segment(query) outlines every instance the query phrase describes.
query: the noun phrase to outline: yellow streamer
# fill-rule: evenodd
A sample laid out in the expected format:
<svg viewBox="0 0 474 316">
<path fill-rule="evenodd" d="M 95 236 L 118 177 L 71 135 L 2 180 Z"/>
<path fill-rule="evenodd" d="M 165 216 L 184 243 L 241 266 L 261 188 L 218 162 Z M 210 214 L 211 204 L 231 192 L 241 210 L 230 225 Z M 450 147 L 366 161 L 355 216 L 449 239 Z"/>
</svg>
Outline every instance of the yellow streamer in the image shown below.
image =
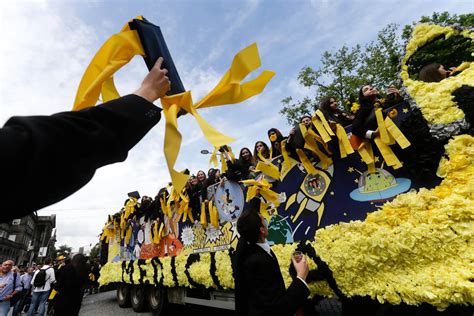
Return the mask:
<svg viewBox="0 0 474 316">
<path fill-rule="evenodd" d="M 130 61 L 136 55 L 144 55 L 144 51 L 136 30 L 130 30 L 128 23 L 126 23 L 120 32 L 111 36 L 98 51 L 90 63 L 81 80 L 74 103 L 73 110 L 77 111 L 95 105 L 101 93 L 105 102 L 120 97 L 114 85 L 112 77 L 115 72 Z M 140 15 L 137 19 L 143 19 Z"/>
<path fill-rule="evenodd" d="M 338 139 L 339 148 L 341 156 L 341 158 L 343 158 L 347 157 L 347 155 L 354 153 L 354 151 L 350 143 L 345 130 L 340 124 L 336 124 L 336 135 Z"/>
<path fill-rule="evenodd" d="M 263 179 L 257 180 L 250 179 L 246 180 L 239 181 L 248 187 L 246 201 L 248 202 L 254 198 L 259 193 L 267 201 L 272 203 L 276 206 L 280 206 L 280 202 L 278 200 L 279 194 L 271 190 L 271 184 L 267 180 Z"/>
<path fill-rule="evenodd" d="M 161 101 L 166 120 L 165 143 L 165 154 L 173 185 L 180 191 L 186 183 L 188 176 L 174 170 L 174 165 L 176 161 L 181 143 L 181 135 L 177 128 L 177 114 L 180 109 L 184 109 L 187 113 L 193 115 L 207 140 L 215 147 L 219 147 L 223 145 L 231 143 L 234 139 L 224 135 L 219 132 L 210 125 L 198 114 L 197 109 L 207 107 L 238 103 L 260 93 L 274 75 L 274 72 L 268 71 L 263 71 L 258 77 L 243 84 L 240 83 L 248 74 L 260 66 L 260 60 L 256 44 L 255 43 L 241 51 L 235 56 L 231 66 L 216 87 L 206 96 L 195 104 L 192 101 L 191 93 L 188 91 L 181 94 L 162 98 Z"/>
<path fill-rule="evenodd" d="M 385 124 L 389 133 L 399 145 L 402 149 L 404 149 L 411 145 L 409 141 L 399 129 L 388 116 L 387 116 L 385 120 Z"/>
<path fill-rule="evenodd" d="M 296 160 L 290 157 L 286 149 L 286 139 L 281 142 L 281 149 L 283 158 L 283 162 L 281 166 L 280 176 L 280 180 L 284 180 L 283 179 L 286 175 L 293 167 L 295 165 L 298 163 Z"/>
<path fill-rule="evenodd" d="M 384 160 L 387 164 L 395 169 L 402 167 L 402 165 L 398 158 L 396 156 L 388 145 L 383 142 L 380 137 L 376 137 L 374 140 Z"/>
<path fill-rule="evenodd" d="M 201 205 L 200 223 L 205 229 L 207 226 L 206 206 L 205 202 L 202 202 Z"/>
<path fill-rule="evenodd" d="M 369 140 L 364 139 L 358 149 L 358 153 L 359 153 L 363 161 L 368 165 L 368 169 L 369 173 L 371 173 L 375 172 L 375 165 L 374 156 L 371 144 Z"/>
<path fill-rule="evenodd" d="M 381 108 L 377 108 L 375 111 L 376 121 L 377 119 L 378 128 L 380 136 L 379 136 L 382 142 L 386 144 L 389 144 L 390 140 L 389 138 L 387 129 L 384 123 L 383 114 L 382 115 L 382 110 Z"/>
<path fill-rule="evenodd" d="M 298 156 L 308 174 L 316 174 L 317 172 L 316 168 L 314 166 L 306 155 L 302 149 L 296 149 Z"/>
<path fill-rule="evenodd" d="M 332 153 L 330 149 L 329 148 L 328 143 L 325 143 L 320 136 L 315 133 L 310 127 L 310 129 L 306 129 L 306 127 L 301 122 L 300 126 L 300 130 L 302 133 L 302 135 L 307 135 L 303 137 L 305 138 L 309 136 L 310 136 L 318 143 L 322 145 L 327 154 L 332 155 Z M 305 128 L 302 130 L 302 126 L 303 127 Z M 303 133 L 303 131 L 304 131 L 306 132 Z"/>
<path fill-rule="evenodd" d="M 325 143 L 329 142 L 331 139 L 330 135 L 329 135 L 324 126 L 321 120 L 315 115 L 312 118 L 312 122 L 322 139 Z"/>
<path fill-rule="evenodd" d="M 257 47 L 255 43 L 240 51 L 234 58 L 231 66 L 213 90 L 197 103 L 193 104 L 190 90 L 177 95 L 163 97 L 161 101 L 166 122 L 164 149 L 166 159 L 172 182 L 178 192 L 183 189 L 189 176 L 175 170 L 174 166 L 180 149 L 182 138 L 177 125 L 177 117 L 179 110 L 184 110 L 195 118 L 207 140 L 216 147 L 231 143 L 234 139 L 224 135 L 216 130 L 198 114 L 197 109 L 208 107 L 239 103 L 262 92 L 275 73 L 270 71 L 264 71 L 254 79 L 241 84 L 241 82 L 246 76 L 261 65 Z M 136 30 L 130 30 L 128 22 L 120 32 L 110 37 L 98 51 L 87 68 L 79 86 L 74 104 L 73 110 L 78 110 L 95 105 L 101 92 L 104 100 L 111 100 L 119 96 L 113 82 L 113 74 L 119 69 L 130 61 L 133 56 L 145 54 Z"/>
<path fill-rule="evenodd" d="M 214 149 L 211 155 L 209 162 L 209 166 L 210 168 L 212 164 L 214 167 L 218 167 L 218 157 L 217 159 L 218 148 L 216 147 L 214 147 Z"/>
<path fill-rule="evenodd" d="M 334 136 L 335 135 L 325 117 L 321 110 L 317 109 L 315 113 L 317 117 L 321 120 L 322 124 L 327 132 L 330 136 Z"/>
</svg>

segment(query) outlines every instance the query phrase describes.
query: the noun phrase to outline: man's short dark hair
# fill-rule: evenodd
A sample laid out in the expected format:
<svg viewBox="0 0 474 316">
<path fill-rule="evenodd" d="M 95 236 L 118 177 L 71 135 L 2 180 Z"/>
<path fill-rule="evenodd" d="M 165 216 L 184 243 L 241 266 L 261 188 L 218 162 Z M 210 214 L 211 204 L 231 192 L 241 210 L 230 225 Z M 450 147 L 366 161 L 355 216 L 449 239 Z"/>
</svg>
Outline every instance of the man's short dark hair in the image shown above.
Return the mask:
<svg viewBox="0 0 474 316">
<path fill-rule="evenodd" d="M 262 221 L 258 213 L 255 209 L 251 208 L 244 212 L 239 218 L 237 222 L 237 229 L 241 237 L 245 238 L 246 241 L 253 244 L 257 242 L 260 236 L 260 228 L 263 226 Z"/>
<path fill-rule="evenodd" d="M 51 264 L 52 260 L 52 259 L 48 257 L 48 258 L 45 259 L 44 264 L 49 265 Z"/>
</svg>

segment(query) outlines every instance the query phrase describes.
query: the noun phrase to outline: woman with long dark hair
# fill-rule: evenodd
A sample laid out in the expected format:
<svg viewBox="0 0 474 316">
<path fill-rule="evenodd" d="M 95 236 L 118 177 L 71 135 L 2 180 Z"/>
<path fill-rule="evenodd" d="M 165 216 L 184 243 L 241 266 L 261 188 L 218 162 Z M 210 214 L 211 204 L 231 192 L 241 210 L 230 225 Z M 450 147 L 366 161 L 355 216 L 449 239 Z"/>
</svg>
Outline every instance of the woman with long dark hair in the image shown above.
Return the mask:
<svg viewBox="0 0 474 316">
<path fill-rule="evenodd" d="M 274 128 L 270 128 L 267 133 L 271 144 L 270 158 L 274 158 L 277 156 L 281 155 L 281 142 L 285 139 L 286 139 L 278 129 Z"/>
<path fill-rule="evenodd" d="M 256 175 L 255 174 L 254 175 L 256 163 L 255 158 L 252 154 L 249 148 L 244 147 L 240 151 L 238 160 L 237 164 L 242 176 L 242 179 L 247 179 L 252 178 Z"/>
<path fill-rule="evenodd" d="M 445 69 L 444 66 L 438 63 L 432 63 L 425 66 L 420 70 L 419 74 L 419 78 L 421 81 L 428 82 L 439 82 L 444 79 L 445 79 L 451 75 L 451 73 L 455 71 L 455 68 L 451 68 L 448 70 Z"/>
<path fill-rule="evenodd" d="M 88 269 L 87 258 L 81 254 L 77 254 L 72 258 L 71 262 L 61 269 L 61 272 L 58 276 L 57 282 L 54 287 L 58 292 L 54 308 L 54 316 L 74 315 L 78 315 L 81 305 L 85 286 L 87 285 L 89 267 Z"/>
<path fill-rule="evenodd" d="M 323 113 L 326 119 L 331 126 L 335 128 L 335 124 L 339 124 L 343 126 L 343 127 L 351 124 L 354 119 L 354 116 L 340 110 L 338 104 L 337 100 L 333 97 L 329 97 L 322 100 L 319 106 L 319 108 Z"/>
<path fill-rule="evenodd" d="M 371 85 L 365 85 L 360 88 L 359 93 L 359 100 L 360 108 L 357 112 L 354 120 L 352 126 L 352 134 L 353 134 L 360 138 L 371 139 L 375 138 L 378 134 L 378 127 L 375 115 L 375 105 L 379 100 L 379 92 L 377 88 Z"/>
<path fill-rule="evenodd" d="M 260 152 L 262 156 L 266 159 L 269 159 L 270 157 L 270 150 L 268 146 L 265 142 L 261 141 L 257 141 L 255 144 L 253 156 L 257 162 L 261 160 L 258 154 Z"/>
</svg>

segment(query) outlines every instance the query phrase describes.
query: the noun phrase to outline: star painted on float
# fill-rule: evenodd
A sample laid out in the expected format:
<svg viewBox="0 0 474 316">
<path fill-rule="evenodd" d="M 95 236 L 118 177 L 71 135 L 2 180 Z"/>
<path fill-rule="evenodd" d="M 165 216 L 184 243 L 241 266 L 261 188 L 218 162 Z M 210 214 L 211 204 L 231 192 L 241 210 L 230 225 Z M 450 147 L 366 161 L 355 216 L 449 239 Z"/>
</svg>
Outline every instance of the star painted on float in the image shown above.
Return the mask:
<svg viewBox="0 0 474 316">
<path fill-rule="evenodd" d="M 355 179 L 354 182 L 357 183 L 360 181 L 357 179 Z"/>
<path fill-rule="evenodd" d="M 352 167 L 350 167 L 346 170 L 351 173 L 354 171 L 354 168 Z"/>
<path fill-rule="evenodd" d="M 404 108 L 402 111 L 405 113 L 408 113 L 409 111 L 409 109 L 408 108 Z"/>
<path fill-rule="evenodd" d="M 334 195 L 334 192 L 332 191 L 331 190 L 330 195 Z"/>
<path fill-rule="evenodd" d="M 278 164 L 281 164 L 282 162 L 281 158 L 280 160 L 279 158 L 277 161 Z"/>
<path fill-rule="evenodd" d="M 379 162 L 379 157 L 377 156 L 374 157 L 374 162 Z"/>
</svg>

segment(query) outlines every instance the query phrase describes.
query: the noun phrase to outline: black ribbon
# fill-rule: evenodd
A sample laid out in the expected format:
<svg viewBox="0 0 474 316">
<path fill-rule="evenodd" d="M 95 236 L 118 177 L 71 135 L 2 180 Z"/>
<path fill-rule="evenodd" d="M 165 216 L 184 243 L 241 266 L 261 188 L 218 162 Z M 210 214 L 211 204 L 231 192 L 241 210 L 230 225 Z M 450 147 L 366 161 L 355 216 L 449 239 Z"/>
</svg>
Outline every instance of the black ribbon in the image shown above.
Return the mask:
<svg viewBox="0 0 474 316">
<path fill-rule="evenodd" d="M 146 270 L 141 266 L 146 265 L 146 260 L 144 259 L 138 259 L 138 261 L 137 262 L 140 274 L 139 283 L 142 284 L 149 284 L 149 281 L 144 281 L 144 279 L 146 275 Z"/>
<path fill-rule="evenodd" d="M 127 266 L 127 262 L 125 261 L 122 262 L 122 280 L 125 284 L 125 279 L 124 274 L 129 274 L 130 283 L 133 284 L 134 284 L 133 277 L 134 268 L 133 266 L 134 260 L 130 260 L 128 263 L 128 268 Z"/>
<path fill-rule="evenodd" d="M 200 261 L 200 254 L 198 253 L 193 253 L 189 255 L 185 266 L 185 275 L 187 276 L 188 280 L 188 281 L 192 287 L 201 289 L 205 289 L 206 287 L 195 281 L 193 279 L 190 275 L 189 270 L 190 266 L 194 263 Z"/>
<path fill-rule="evenodd" d="M 213 281 L 217 288 L 218 289 L 223 289 L 222 285 L 220 283 L 219 279 L 217 275 L 216 259 L 215 257 L 216 253 L 215 252 L 211 252 L 210 255 L 210 273 Z"/>
</svg>

